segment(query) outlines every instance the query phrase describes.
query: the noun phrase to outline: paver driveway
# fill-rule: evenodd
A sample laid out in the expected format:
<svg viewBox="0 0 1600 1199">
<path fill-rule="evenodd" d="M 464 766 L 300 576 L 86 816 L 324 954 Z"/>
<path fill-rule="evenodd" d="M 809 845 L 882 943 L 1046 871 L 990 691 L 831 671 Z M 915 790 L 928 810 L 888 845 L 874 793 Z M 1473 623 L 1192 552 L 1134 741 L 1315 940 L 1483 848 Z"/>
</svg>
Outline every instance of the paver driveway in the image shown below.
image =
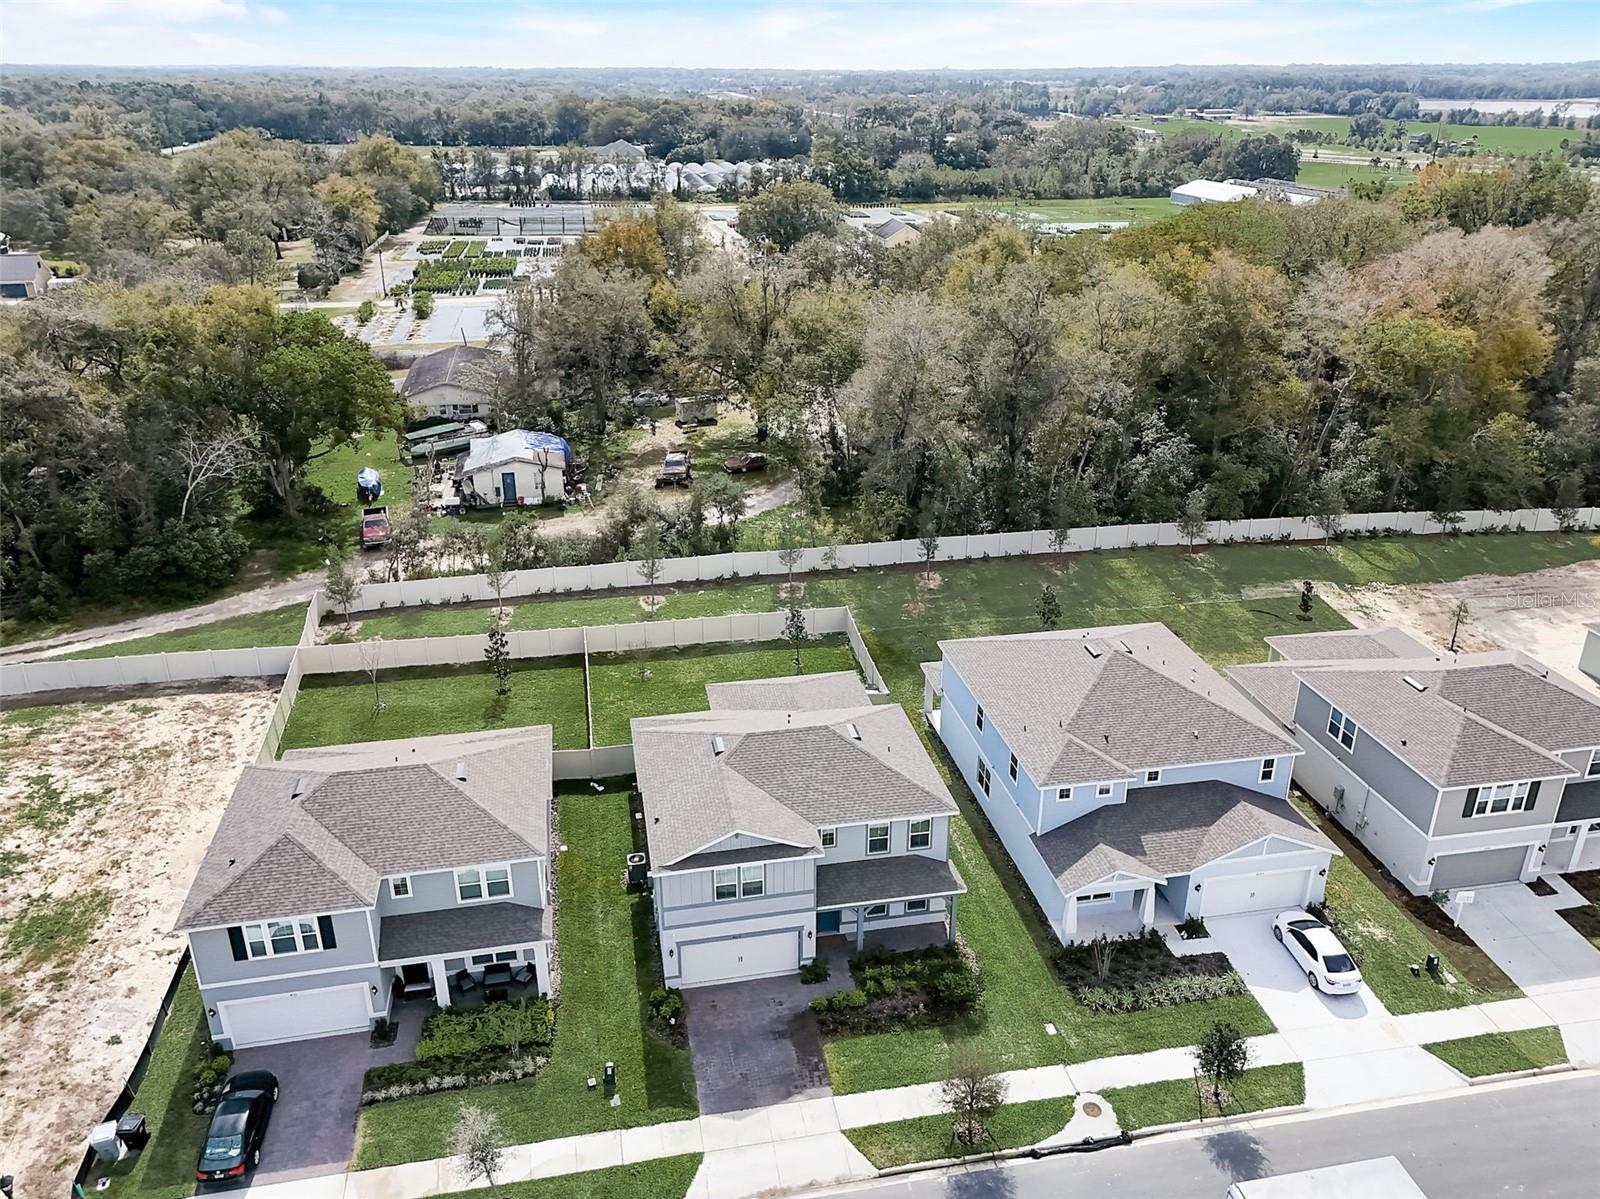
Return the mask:
<svg viewBox="0 0 1600 1199">
<path fill-rule="evenodd" d="M 700 1112 L 716 1114 L 781 1103 L 794 1098 L 815 1098 L 831 1094 L 815 1018 L 808 1007 L 811 997 L 838 989 L 839 981 L 807 986 L 793 974 L 776 978 L 694 988 L 684 992 Z"/>
</svg>

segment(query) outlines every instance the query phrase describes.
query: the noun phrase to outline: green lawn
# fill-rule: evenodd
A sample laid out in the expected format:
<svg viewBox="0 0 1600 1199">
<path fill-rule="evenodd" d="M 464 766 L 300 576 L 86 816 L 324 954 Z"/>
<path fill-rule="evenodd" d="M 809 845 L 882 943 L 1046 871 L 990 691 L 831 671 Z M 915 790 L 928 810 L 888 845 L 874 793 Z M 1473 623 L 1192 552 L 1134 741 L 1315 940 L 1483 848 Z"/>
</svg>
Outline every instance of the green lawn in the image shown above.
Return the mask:
<svg viewBox="0 0 1600 1199">
<path fill-rule="evenodd" d="M 599 747 L 631 743 L 631 718 L 703 710 L 707 709 L 706 683 L 790 676 L 796 673 L 792 649 L 785 643 L 741 643 L 733 645 L 708 645 L 650 651 L 641 658 L 631 653 L 591 654 L 589 668 L 594 718 L 593 743 Z M 855 659 L 845 637 L 834 634 L 802 648 L 802 674 L 856 669 Z M 640 678 L 640 661 L 649 672 L 648 677 Z"/>
<path fill-rule="evenodd" d="M 1350 163 L 1325 161 L 1311 158 L 1308 153 L 1299 163 L 1295 181 L 1308 186 L 1330 188 L 1344 188 L 1356 183 L 1386 182 L 1392 188 L 1412 186 L 1417 174 L 1409 169 L 1397 169 L 1390 165 L 1374 168 L 1368 163 Z"/>
<path fill-rule="evenodd" d="M 128 655 L 201 650 L 263 647 L 292 645 L 298 642 L 305 621 L 306 604 L 299 603 L 265 611 L 228 618 L 175 631 L 107 644 L 58 656 L 63 658 L 88 659 Z"/>
<path fill-rule="evenodd" d="M 1429 120 L 1409 120 L 1404 123 L 1408 134 L 1432 133 L 1438 139 L 1460 141 L 1474 138 L 1481 151 L 1499 154 L 1537 154 L 1558 150 L 1563 140 L 1576 141 L 1583 139 L 1584 131 L 1534 127 L 1445 124 Z M 1229 124 L 1185 118 L 1172 118 L 1157 124 L 1147 116 L 1116 118 L 1124 123 L 1154 129 L 1167 138 L 1198 131 L 1237 140 L 1247 135 L 1273 134 L 1283 138 L 1295 130 L 1306 129 L 1348 137 L 1350 118 L 1338 116 L 1295 116 L 1262 118 L 1250 124 Z M 1364 153 L 1363 148 L 1340 143 L 1319 148 Z M 1384 120 L 1385 134 L 1395 122 Z M 1308 153 L 1314 146 L 1301 146 L 1302 153 Z"/>
<path fill-rule="evenodd" d="M 1566 1063 L 1568 1059 L 1562 1034 L 1557 1027 L 1544 1027 L 1525 1030 L 1489 1034 L 1428 1044 L 1422 1047 L 1469 1078 L 1525 1070 Z"/>
<path fill-rule="evenodd" d="M 1360 850 L 1310 802 L 1300 798 L 1295 801 L 1303 813 L 1338 843 L 1345 853 L 1332 859 L 1326 886 L 1326 901 L 1341 937 L 1356 956 L 1364 979 L 1387 1008 L 1396 1015 L 1464 1006 L 1521 994 L 1508 980 L 1494 989 L 1474 984 L 1450 956 L 1455 953 L 1482 952 L 1469 945 L 1449 945 L 1388 894 L 1364 870 Z M 1438 981 L 1425 970 L 1415 977 L 1411 972 L 1411 964 L 1423 964 L 1429 953 L 1440 953 L 1442 972 L 1456 977 L 1453 983 Z"/>
<path fill-rule="evenodd" d="M 537 1076 L 515 1083 L 392 1101 L 362 1109 L 354 1165 L 362 1169 L 446 1155 L 455 1111 L 468 1101 L 496 1114 L 507 1144 L 691 1118 L 698 1112 L 689 1053 L 663 1043 L 643 1027 L 642 997 L 658 983 L 660 973 L 648 899 L 621 890 L 621 864 L 634 846 L 627 790 L 593 794 L 586 785 L 562 785 L 557 800 L 560 837 L 571 848 L 556 861 L 558 954 L 564 965 L 555 1040 L 549 1064 Z M 608 1060 L 616 1063 L 622 1104 L 611 1108 L 601 1087 L 590 1093 L 585 1084 Z"/>
<path fill-rule="evenodd" d="M 1030 200 L 1022 201 L 986 200 L 915 203 L 897 206 L 909 211 L 938 212 L 970 210 L 1008 215 L 1030 225 L 1059 222 L 1119 222 L 1144 223 L 1171 215 L 1180 209 L 1167 196 L 1154 197 L 1113 197 L 1094 199 Z"/>
<path fill-rule="evenodd" d="M 1149 1127 L 1227 1115 L 1233 1115 L 1301 1104 L 1305 1101 L 1304 1068 L 1300 1063 L 1248 1069 L 1232 1089 L 1232 1099 L 1220 1113 L 1202 1083 L 1198 1093 L 1193 1077 L 1106 1090 L 1103 1094 L 1110 1103 L 1124 1131 L 1130 1132 Z"/>
<path fill-rule="evenodd" d="M 380 670 L 378 688 L 384 708 L 373 714 L 373 685 L 364 673 L 306 676 L 283 735 L 281 750 L 545 724 L 552 724 L 555 748 L 585 748 L 587 737 L 582 663 L 577 657 L 514 660 L 510 696 L 503 699 L 495 694 L 495 681 L 486 664 Z"/>
<path fill-rule="evenodd" d="M 171 1012 L 156 1043 L 146 1072 L 129 1109 L 146 1114 L 152 1140 L 144 1151 L 124 1159 L 109 1171 L 112 1181 L 106 1193 L 111 1196 L 138 1196 L 142 1199 L 180 1199 L 194 1194 L 194 1165 L 210 1118 L 193 1112 L 190 1100 L 190 1069 L 208 1035 L 193 967 L 187 968 L 176 992 Z"/>
<path fill-rule="evenodd" d="M 1073 1114 L 1073 1098 L 1063 1097 L 1003 1105 L 989 1125 L 992 1141 L 966 1150 L 952 1140 L 952 1118 L 946 1115 L 927 1116 L 846 1130 L 845 1136 L 879 1169 L 976 1153 L 1031 1146 L 1062 1130 Z"/>
<path fill-rule="evenodd" d="M 543 1179 L 498 1185 L 490 1199 L 621 1199 L 684 1199 L 704 1155 L 695 1153 Z M 447 1193 L 438 1199 L 483 1199 L 486 1192 L 480 1189 Z"/>
</svg>

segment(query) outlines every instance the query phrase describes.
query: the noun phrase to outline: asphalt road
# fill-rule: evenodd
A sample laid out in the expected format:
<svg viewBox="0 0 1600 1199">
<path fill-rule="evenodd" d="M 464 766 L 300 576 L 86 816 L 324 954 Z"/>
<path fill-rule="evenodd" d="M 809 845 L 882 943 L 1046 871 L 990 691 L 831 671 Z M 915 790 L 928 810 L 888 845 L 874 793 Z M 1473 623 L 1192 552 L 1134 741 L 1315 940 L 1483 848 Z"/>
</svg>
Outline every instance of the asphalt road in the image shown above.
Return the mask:
<svg viewBox="0 0 1600 1199">
<path fill-rule="evenodd" d="M 1089 1154 L 1071 1154 L 1035 1161 L 1025 1159 L 985 1169 L 903 1177 L 849 1189 L 879 1199 L 1168 1199 L 1223 1199 L 1231 1182 L 1387 1155 L 1398 1157 L 1430 1199 L 1480 1199 L 1523 1195 L 1533 1199 L 1595 1199 L 1600 1183 L 1600 1076 L 1580 1074 L 1550 1076 L 1530 1084 L 1477 1090 L 1461 1096 L 1339 1115 L 1286 1119 L 1254 1128 L 1239 1125 L 1204 1137 L 1158 1137 Z"/>
</svg>

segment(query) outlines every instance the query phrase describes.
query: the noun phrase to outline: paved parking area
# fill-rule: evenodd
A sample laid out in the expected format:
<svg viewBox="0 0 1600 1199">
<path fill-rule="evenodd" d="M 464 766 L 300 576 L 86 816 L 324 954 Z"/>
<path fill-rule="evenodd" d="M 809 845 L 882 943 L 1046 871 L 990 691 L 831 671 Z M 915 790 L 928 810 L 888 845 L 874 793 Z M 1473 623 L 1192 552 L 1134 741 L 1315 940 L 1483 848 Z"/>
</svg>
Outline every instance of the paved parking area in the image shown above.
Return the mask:
<svg viewBox="0 0 1600 1199">
<path fill-rule="evenodd" d="M 1541 897 L 1519 883 L 1476 888 L 1474 901 L 1461 909 L 1457 922 L 1512 980 L 1531 997 L 1560 991 L 1600 989 L 1600 952 L 1556 913 L 1560 909 L 1588 902 L 1561 879 L 1557 878 L 1551 880 L 1558 894 Z"/>
<path fill-rule="evenodd" d="M 712 1115 L 780 1103 L 793 1099 L 826 1097 L 831 1094 L 816 1021 L 808 1006 L 811 998 L 849 985 L 847 973 L 841 984 L 837 969 L 827 984 L 807 985 L 800 982 L 797 975 L 690 989 L 684 992 L 700 1112 Z"/>
</svg>

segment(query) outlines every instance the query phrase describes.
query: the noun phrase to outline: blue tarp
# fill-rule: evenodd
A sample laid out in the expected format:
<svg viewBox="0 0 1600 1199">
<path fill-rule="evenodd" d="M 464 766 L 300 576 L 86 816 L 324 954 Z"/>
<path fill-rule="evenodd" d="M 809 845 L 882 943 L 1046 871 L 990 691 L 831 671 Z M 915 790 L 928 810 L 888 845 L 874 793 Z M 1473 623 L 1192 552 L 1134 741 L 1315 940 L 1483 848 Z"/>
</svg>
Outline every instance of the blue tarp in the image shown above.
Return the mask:
<svg viewBox="0 0 1600 1199">
<path fill-rule="evenodd" d="M 357 482 L 358 491 L 369 494 L 375 497 L 381 493 L 381 475 L 375 468 L 367 467 L 358 471 Z"/>
<path fill-rule="evenodd" d="M 558 449 L 562 452 L 564 465 L 571 465 L 572 455 L 569 444 L 565 439 L 553 433 L 541 431 L 524 431 L 525 443 L 530 450 L 541 450 Z"/>
</svg>

